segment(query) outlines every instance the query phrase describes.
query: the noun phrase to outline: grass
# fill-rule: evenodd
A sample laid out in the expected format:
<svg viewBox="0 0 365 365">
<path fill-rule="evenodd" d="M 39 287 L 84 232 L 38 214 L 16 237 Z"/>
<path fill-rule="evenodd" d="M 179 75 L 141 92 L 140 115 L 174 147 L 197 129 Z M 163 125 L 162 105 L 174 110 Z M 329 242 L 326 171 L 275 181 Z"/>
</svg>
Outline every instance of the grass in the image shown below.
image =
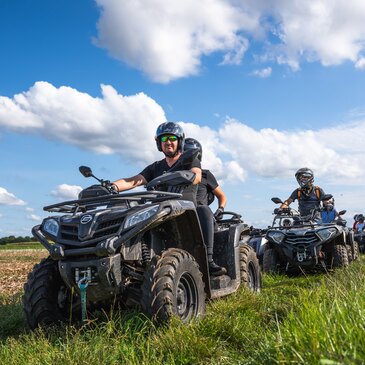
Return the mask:
<svg viewBox="0 0 365 365">
<path fill-rule="evenodd" d="M 44 249 L 44 247 L 38 242 L 20 242 L 18 243 L 9 243 L 0 245 L 0 250 L 14 250 L 33 249 Z"/>
<path fill-rule="evenodd" d="M 40 330 L 31 333 L 25 328 L 21 307 L 21 293 L 12 296 L 0 297 L 0 364 L 172 364 L 365 364 L 365 259 L 343 270 L 337 270 L 334 274 L 293 277 L 264 275 L 263 291 L 258 295 L 242 289 L 230 296 L 208 303 L 206 316 L 200 320 L 186 325 L 173 319 L 169 326 L 156 327 L 140 313 L 126 312 L 102 313 L 100 318 L 78 329 L 72 326 L 59 327 L 47 332 Z"/>
</svg>

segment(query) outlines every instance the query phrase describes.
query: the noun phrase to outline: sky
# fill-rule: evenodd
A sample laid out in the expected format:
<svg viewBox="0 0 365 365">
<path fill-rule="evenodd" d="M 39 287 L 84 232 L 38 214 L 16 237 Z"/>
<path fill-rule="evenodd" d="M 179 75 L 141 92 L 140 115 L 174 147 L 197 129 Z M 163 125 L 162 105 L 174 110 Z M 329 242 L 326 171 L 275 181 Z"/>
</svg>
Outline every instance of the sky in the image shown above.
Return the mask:
<svg viewBox="0 0 365 365">
<path fill-rule="evenodd" d="M 285 200 L 297 186 L 294 174 L 302 166 L 314 170 L 315 184 L 334 195 L 336 208 L 348 210 L 345 217 L 352 226 L 354 213 L 364 213 L 365 95 L 365 2 L 360 0 L 279 0 L 272 2 L 261 0 L 93 0 L 1 0 L 0 5 L 0 237 L 12 235 L 31 236 L 31 228 L 51 213 L 43 211 L 44 206 L 75 198 L 80 190 L 96 182 L 82 176 L 77 169 L 81 165 L 90 166 L 97 177 L 111 180 L 136 175 L 148 164 L 164 157 L 156 148 L 154 137 L 158 125 L 166 121 L 180 122 L 187 137 L 197 138 L 203 145 L 203 167 L 212 170 L 228 198 L 226 209 L 241 214 L 245 222 L 256 227 L 265 227 L 272 221 L 273 195 Z"/>
</svg>

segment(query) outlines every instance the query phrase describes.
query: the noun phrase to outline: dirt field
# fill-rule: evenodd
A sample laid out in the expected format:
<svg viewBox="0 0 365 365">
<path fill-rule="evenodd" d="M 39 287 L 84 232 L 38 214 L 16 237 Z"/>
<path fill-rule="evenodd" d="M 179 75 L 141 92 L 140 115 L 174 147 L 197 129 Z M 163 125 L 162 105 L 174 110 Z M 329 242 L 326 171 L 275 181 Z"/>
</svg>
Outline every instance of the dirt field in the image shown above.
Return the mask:
<svg viewBox="0 0 365 365">
<path fill-rule="evenodd" d="M 48 255 L 47 250 L 31 249 L 25 249 L 21 250 L 0 250 L 0 292 L 2 295 L 11 296 L 23 290 L 23 286 L 27 279 L 27 275 L 32 269 L 35 264 Z"/>
</svg>

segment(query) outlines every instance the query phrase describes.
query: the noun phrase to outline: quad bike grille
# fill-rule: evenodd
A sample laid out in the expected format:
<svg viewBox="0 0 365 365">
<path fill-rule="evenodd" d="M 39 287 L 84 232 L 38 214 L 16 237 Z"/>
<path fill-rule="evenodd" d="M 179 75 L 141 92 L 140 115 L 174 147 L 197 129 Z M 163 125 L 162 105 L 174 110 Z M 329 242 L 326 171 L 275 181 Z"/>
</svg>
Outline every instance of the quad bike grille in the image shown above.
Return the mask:
<svg viewBox="0 0 365 365">
<path fill-rule="evenodd" d="M 81 242 L 81 241 L 97 239 L 102 239 L 117 233 L 120 227 L 124 220 L 124 218 L 120 218 L 116 219 L 104 220 L 96 223 L 95 230 L 90 232 L 90 234 L 81 240 L 79 233 L 79 227 L 80 227 L 79 223 L 62 223 L 60 227 L 60 236 L 61 240 L 76 242 Z"/>
<path fill-rule="evenodd" d="M 306 246 L 308 246 L 314 244 L 314 243 L 319 241 L 319 239 L 314 232 L 309 232 L 304 235 L 300 236 L 293 234 L 289 233 L 288 232 L 284 242 L 291 245 L 296 245 L 300 244 Z"/>
</svg>

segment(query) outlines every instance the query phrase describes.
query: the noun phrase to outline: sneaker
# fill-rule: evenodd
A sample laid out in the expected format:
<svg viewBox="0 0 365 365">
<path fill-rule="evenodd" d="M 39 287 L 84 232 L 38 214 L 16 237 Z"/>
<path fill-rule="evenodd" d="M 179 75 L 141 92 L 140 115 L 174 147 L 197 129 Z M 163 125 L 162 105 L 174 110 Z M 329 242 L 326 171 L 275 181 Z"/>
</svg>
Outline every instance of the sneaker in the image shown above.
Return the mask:
<svg viewBox="0 0 365 365">
<path fill-rule="evenodd" d="M 212 261 L 208 263 L 209 267 L 209 271 L 211 275 L 216 276 L 218 276 L 223 275 L 227 273 L 227 270 L 225 268 L 218 265 Z"/>
</svg>

